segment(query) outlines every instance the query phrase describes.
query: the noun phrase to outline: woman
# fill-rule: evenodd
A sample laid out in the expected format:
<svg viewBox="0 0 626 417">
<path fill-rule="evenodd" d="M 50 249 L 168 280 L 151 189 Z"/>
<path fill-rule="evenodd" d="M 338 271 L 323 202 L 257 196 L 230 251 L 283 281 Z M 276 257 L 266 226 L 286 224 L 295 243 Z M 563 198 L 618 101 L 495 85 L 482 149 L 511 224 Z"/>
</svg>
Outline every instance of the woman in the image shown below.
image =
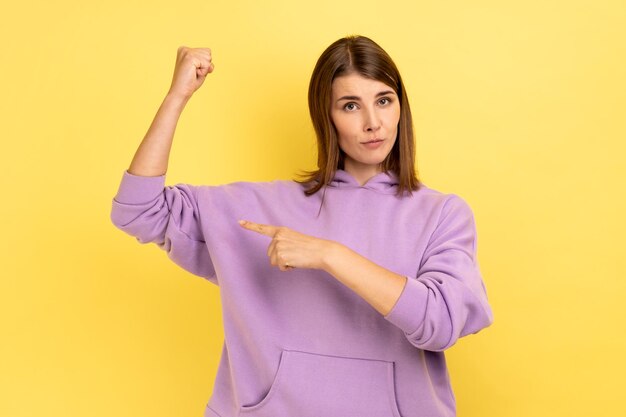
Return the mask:
<svg viewBox="0 0 626 417">
<path fill-rule="evenodd" d="M 352 35 L 332 43 L 320 57 L 313 72 L 309 90 L 309 106 L 318 141 L 318 169 L 300 181 L 238 182 L 216 186 L 182 184 L 164 186 L 168 157 L 176 123 L 187 101 L 214 69 L 210 49 L 179 47 L 172 85 L 122 181 L 112 203 L 112 223 L 142 243 L 155 242 L 181 267 L 219 286 L 223 310 L 225 341 L 212 395 L 205 410 L 204 417 L 348 417 L 382 417 L 455 416 L 455 402 L 443 352 L 462 337 L 487 327 L 494 321 L 477 260 L 476 229 L 472 210 L 461 197 L 432 190 L 416 179 L 414 167 L 414 142 L 409 104 L 399 72 L 390 57 L 372 39 Z"/>
</svg>

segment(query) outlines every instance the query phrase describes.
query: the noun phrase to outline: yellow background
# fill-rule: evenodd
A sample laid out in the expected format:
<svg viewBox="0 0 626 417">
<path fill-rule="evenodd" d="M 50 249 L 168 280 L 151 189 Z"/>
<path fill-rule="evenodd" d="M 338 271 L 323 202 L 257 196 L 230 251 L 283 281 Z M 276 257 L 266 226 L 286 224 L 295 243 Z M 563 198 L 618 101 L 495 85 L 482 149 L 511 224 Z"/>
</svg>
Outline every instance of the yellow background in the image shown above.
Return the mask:
<svg viewBox="0 0 626 417">
<path fill-rule="evenodd" d="M 626 6 L 623 1 L 408 1 L 310 2 L 296 5 L 294 1 L 38 1 L 3 5 L 0 20 L 1 187 L 0 416 L 201 416 L 211 393 L 223 336 L 218 287 L 177 267 L 154 245 L 141 246 L 109 221 L 111 199 L 170 84 L 178 46 L 211 47 L 216 68 L 188 104 L 179 121 L 166 183 L 220 184 L 240 180 L 290 179 L 297 170 L 315 168 L 316 150 L 306 102 L 306 88 L 317 56 L 333 41 L 353 32 L 369 36 L 389 52 L 403 75 L 414 114 L 420 178 L 432 188 L 462 195 L 474 209 L 479 233 L 479 259 L 496 321 L 490 328 L 461 340 L 446 353 L 460 417 L 625 416 L 626 406 L 623 400 L 626 344 L 625 260 Z"/>
</svg>

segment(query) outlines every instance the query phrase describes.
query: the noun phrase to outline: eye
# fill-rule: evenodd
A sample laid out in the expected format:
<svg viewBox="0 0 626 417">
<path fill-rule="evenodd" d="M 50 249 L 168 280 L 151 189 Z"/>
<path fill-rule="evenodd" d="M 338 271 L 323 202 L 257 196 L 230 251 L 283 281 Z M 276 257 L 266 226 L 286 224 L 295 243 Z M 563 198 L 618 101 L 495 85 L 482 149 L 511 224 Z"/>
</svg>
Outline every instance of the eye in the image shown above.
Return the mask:
<svg viewBox="0 0 626 417">
<path fill-rule="evenodd" d="M 344 106 L 344 108 L 345 110 L 352 111 L 356 108 L 356 103 L 352 102 L 348 103 Z"/>
<path fill-rule="evenodd" d="M 384 97 L 380 99 L 379 102 L 380 103 L 384 106 L 390 103 L 391 103 L 391 99 L 387 97 Z"/>
</svg>

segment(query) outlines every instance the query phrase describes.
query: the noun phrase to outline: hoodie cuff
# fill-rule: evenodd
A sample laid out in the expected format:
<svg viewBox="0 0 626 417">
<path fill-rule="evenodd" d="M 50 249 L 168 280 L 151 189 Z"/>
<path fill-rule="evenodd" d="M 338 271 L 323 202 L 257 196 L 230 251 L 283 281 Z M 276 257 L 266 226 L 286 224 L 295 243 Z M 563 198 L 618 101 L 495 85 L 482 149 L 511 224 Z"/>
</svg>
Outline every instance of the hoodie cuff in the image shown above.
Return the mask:
<svg viewBox="0 0 626 417">
<path fill-rule="evenodd" d="M 117 193 L 114 198 L 118 203 L 135 204 L 140 204 L 153 200 L 162 193 L 165 186 L 165 174 L 158 176 L 140 176 L 132 174 L 125 170 L 118 189 Z"/>
<path fill-rule="evenodd" d="M 413 278 L 406 276 L 407 280 L 404 289 L 396 303 L 392 309 L 384 318 L 401 329 L 407 334 L 411 334 L 420 328 L 425 318 L 429 288 L 421 282 Z"/>
</svg>

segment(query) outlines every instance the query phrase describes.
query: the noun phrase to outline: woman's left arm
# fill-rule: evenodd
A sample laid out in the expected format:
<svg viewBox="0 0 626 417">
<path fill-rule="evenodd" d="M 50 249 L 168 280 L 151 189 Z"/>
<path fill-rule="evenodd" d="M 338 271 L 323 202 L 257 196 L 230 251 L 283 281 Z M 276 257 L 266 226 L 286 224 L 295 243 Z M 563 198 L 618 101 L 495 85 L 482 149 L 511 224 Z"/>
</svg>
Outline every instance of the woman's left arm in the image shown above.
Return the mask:
<svg viewBox="0 0 626 417">
<path fill-rule="evenodd" d="M 410 343 L 423 350 L 442 351 L 454 345 L 460 337 L 477 332 L 493 323 L 493 315 L 479 268 L 476 255 L 476 230 L 473 213 L 467 203 L 458 196 L 453 196 L 444 205 L 436 227 L 427 246 L 416 278 L 408 277 L 393 272 L 373 262 L 340 243 L 303 234 L 289 228 L 248 222 L 241 226 L 273 238 L 267 251 L 271 264 L 287 271 L 290 267 L 311 268 L 324 270 L 358 294 L 389 321 L 401 329 Z"/>
<path fill-rule="evenodd" d="M 404 276 L 393 272 L 375 263 L 342 244 L 335 242 L 330 242 L 334 247 L 327 252 L 328 254 L 324 260 L 323 269 L 360 296 L 381 314 L 385 316 L 390 312 L 397 302 L 401 295 L 408 279 Z"/>
<path fill-rule="evenodd" d="M 241 220 L 240 225 L 247 229 L 267 236 L 272 238 L 267 251 L 271 265 L 276 266 L 285 272 L 291 268 L 308 268 L 324 270 L 358 294 L 382 314 L 386 315 L 392 308 L 402 293 L 407 278 L 403 276 L 392 272 L 367 259 L 344 245 L 334 241 L 315 237 L 301 233 L 287 227 L 262 224 Z"/>
</svg>

